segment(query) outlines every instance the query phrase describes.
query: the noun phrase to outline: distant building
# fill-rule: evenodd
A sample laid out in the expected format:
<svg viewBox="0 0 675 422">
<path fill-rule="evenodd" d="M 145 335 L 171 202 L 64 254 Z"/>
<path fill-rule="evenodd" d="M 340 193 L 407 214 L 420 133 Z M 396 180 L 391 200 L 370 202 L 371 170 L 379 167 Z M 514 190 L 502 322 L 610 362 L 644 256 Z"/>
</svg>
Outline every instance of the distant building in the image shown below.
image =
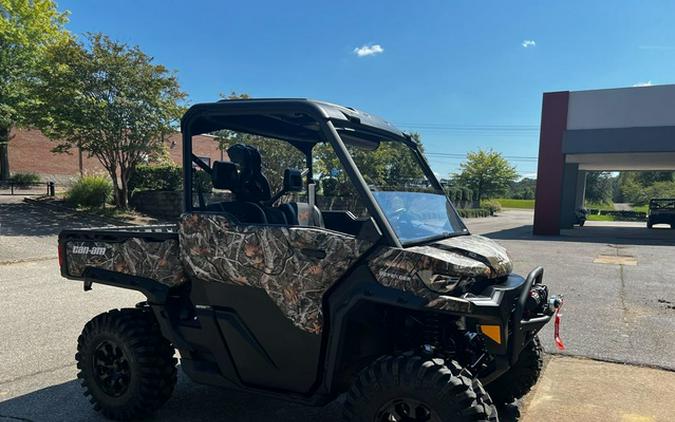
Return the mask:
<svg viewBox="0 0 675 422">
<path fill-rule="evenodd" d="M 50 140 L 38 130 L 18 130 L 13 133 L 13 137 L 9 144 L 9 153 L 10 169 L 12 173 L 25 172 L 31 172 L 39 174 L 46 181 L 55 181 L 59 183 L 66 183 L 82 175 L 106 171 L 95 157 L 89 157 L 85 151 L 81 155 L 76 147 L 70 154 L 50 152 L 56 144 Z M 220 151 L 214 137 L 205 135 L 198 135 L 193 138 L 193 153 L 201 158 L 209 164 L 216 160 L 226 159 L 226 153 Z M 182 137 L 180 133 L 175 133 L 166 138 L 166 144 L 172 160 L 178 165 L 182 165 Z"/>
<path fill-rule="evenodd" d="M 656 86 L 580 91 L 568 91 L 544 93 L 543 98 L 535 208 L 533 232 L 542 235 L 558 235 L 561 229 L 570 229 L 576 221 L 576 210 L 584 206 L 587 171 L 675 171 L 675 85 Z"/>
</svg>

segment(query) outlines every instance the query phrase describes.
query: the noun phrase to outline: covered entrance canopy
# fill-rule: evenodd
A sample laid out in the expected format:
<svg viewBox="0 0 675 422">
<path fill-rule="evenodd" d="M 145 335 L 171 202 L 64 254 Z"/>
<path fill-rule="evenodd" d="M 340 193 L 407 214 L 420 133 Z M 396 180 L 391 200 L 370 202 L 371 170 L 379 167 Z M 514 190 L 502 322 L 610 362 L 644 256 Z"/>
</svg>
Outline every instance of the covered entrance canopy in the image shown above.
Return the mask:
<svg viewBox="0 0 675 422">
<path fill-rule="evenodd" d="M 656 86 L 570 92 L 544 93 L 543 100 L 534 225 L 534 234 L 551 235 L 559 234 L 561 228 L 570 228 L 575 220 L 575 210 L 583 205 L 586 171 L 654 170 L 675 170 L 675 85 Z"/>
</svg>

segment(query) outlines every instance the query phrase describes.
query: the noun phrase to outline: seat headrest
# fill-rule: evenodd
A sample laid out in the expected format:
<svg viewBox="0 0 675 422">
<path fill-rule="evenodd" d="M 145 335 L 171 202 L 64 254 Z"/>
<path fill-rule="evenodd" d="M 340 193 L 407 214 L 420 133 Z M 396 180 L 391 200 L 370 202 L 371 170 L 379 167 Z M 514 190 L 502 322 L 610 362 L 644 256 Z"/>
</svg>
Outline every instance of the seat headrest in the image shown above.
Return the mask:
<svg viewBox="0 0 675 422">
<path fill-rule="evenodd" d="M 235 144 L 227 149 L 227 154 L 231 161 L 239 165 L 243 173 L 261 172 L 262 167 L 262 160 L 260 152 L 255 147 L 242 144 Z"/>
<path fill-rule="evenodd" d="M 237 164 L 227 161 L 214 161 L 212 168 L 211 178 L 212 178 L 213 187 L 217 189 L 227 189 L 235 192 L 239 190 L 240 181 Z"/>
<path fill-rule="evenodd" d="M 242 144 L 235 144 L 227 149 L 227 153 L 231 161 L 239 165 L 240 172 L 239 177 L 239 190 L 236 196 L 242 201 L 256 202 L 267 201 L 271 199 L 271 191 L 268 180 L 262 173 L 262 158 L 260 153 L 255 147 Z"/>
</svg>

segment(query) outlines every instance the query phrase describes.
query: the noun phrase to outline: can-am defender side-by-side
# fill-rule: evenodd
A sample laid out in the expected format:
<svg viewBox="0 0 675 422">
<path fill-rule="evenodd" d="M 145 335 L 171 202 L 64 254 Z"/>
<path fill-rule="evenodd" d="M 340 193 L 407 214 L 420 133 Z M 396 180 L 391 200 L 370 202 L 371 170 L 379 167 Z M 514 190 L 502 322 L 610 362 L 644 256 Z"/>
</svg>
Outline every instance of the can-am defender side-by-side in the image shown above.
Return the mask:
<svg viewBox="0 0 675 422">
<path fill-rule="evenodd" d="M 258 393 L 319 406 L 345 393 L 344 418 L 348 421 L 497 421 L 496 405 L 523 396 L 538 379 L 543 354 L 536 334 L 560 308 L 562 300 L 549 294 L 539 267 L 524 278 L 514 274 L 507 252 L 495 242 L 469 233 L 425 160 L 416 141 L 383 120 L 360 111 L 318 101 L 288 99 L 223 101 L 192 106 L 182 119 L 184 188 L 184 212 L 175 225 L 65 230 L 59 236 L 59 261 L 63 277 L 83 281 L 87 291 L 96 283 L 140 291 L 148 298 L 133 308 L 109 311 L 90 320 L 79 338 L 76 359 L 82 386 L 96 409 L 112 419 L 138 418 L 155 411 L 171 396 L 176 380 L 176 348 L 184 371 L 195 382 Z M 193 152 L 193 139 L 214 142 L 198 134 L 246 133 L 243 138 L 282 143 L 301 157 L 300 165 L 275 174 L 279 181 L 264 176 L 265 160 L 282 160 L 282 156 L 268 157 L 250 145 L 236 143 L 227 149 L 229 160 L 210 163 Z M 204 175 L 208 177 L 213 189 L 203 189 Z M 363 209 L 352 209 L 357 201 Z"/>
</svg>

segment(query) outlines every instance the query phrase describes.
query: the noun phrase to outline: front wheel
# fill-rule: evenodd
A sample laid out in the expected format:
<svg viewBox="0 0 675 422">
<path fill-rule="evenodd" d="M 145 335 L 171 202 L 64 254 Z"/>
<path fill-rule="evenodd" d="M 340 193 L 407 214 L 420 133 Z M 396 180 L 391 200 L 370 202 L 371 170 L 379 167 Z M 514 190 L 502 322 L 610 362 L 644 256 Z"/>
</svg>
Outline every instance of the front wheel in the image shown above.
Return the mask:
<svg viewBox="0 0 675 422">
<path fill-rule="evenodd" d="M 496 409 L 478 381 L 469 377 L 456 362 L 439 359 L 428 359 L 410 353 L 398 356 L 384 356 L 362 371 L 347 394 L 343 419 L 347 422 L 412 422 L 423 421 L 434 422 L 457 421 L 497 421 Z"/>
<path fill-rule="evenodd" d="M 89 397 L 94 409 L 115 420 L 127 420 L 147 416 L 166 402 L 172 393 L 176 383 L 176 361 L 173 347 L 162 335 L 152 313 L 141 309 L 120 309 L 98 315 L 87 324 L 78 340 L 78 351 L 76 355 L 78 374 L 85 396 Z"/>
<path fill-rule="evenodd" d="M 486 388 L 497 405 L 509 404 L 527 394 L 538 381 L 543 365 L 543 349 L 539 339 L 536 335 L 522 350 L 516 362 L 509 370 L 494 381 L 486 386 Z"/>
</svg>

